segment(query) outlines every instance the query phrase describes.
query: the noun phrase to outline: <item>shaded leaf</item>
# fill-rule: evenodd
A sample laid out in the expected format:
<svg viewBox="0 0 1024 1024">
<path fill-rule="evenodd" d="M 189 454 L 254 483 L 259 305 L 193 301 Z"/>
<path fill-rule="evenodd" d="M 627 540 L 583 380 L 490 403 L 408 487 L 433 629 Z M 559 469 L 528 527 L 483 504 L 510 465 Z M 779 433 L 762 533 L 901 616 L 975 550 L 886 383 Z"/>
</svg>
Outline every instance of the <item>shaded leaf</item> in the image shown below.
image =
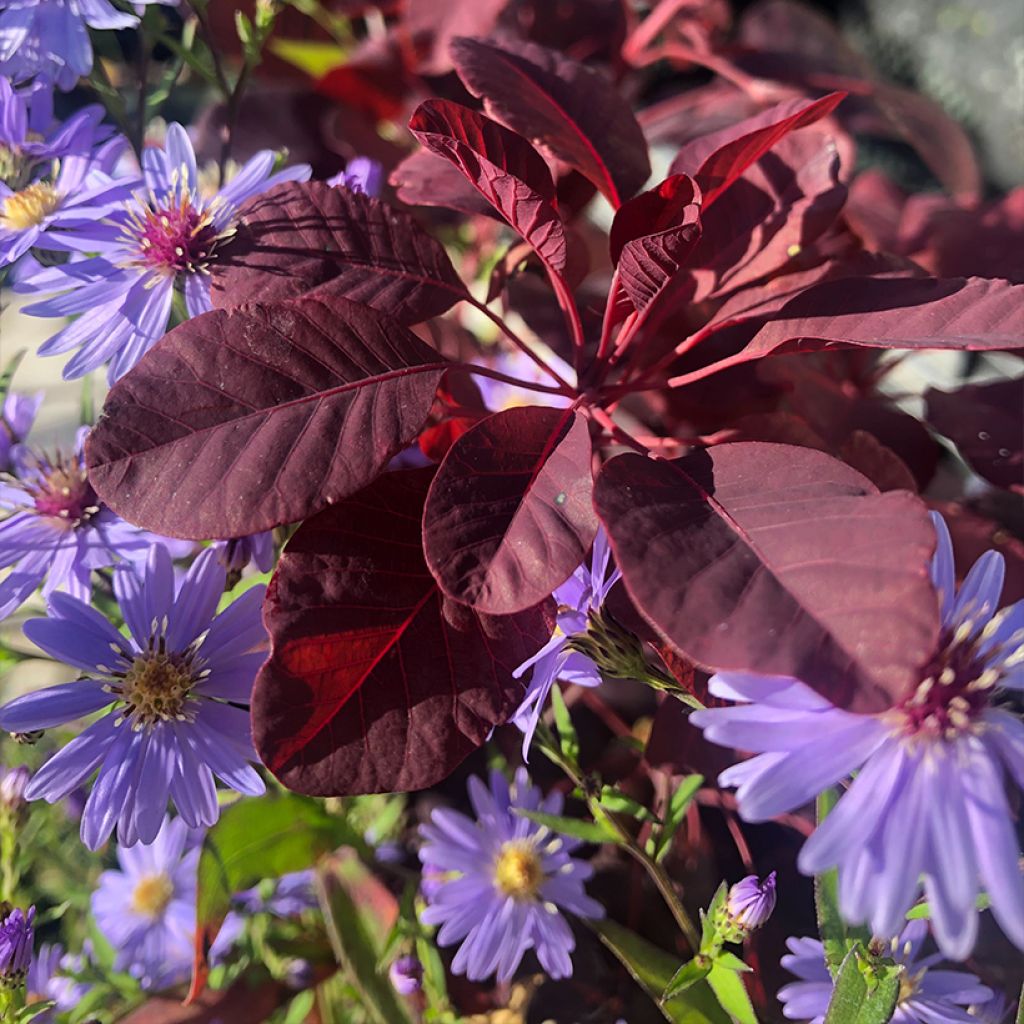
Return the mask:
<svg viewBox="0 0 1024 1024">
<path fill-rule="evenodd" d="M 989 482 L 1005 488 L 1024 490 L 1024 379 L 1013 379 L 965 386 L 952 393 L 931 389 L 925 395 L 927 420 L 937 431 L 953 441 L 968 464 Z M 1019 332 L 1024 345 L 1024 326 Z"/>
<path fill-rule="evenodd" d="M 452 42 L 451 53 L 459 76 L 473 95 L 483 98 L 487 112 L 585 176 L 617 207 L 643 185 L 650 173 L 646 139 L 628 104 L 605 75 L 554 50 L 533 43 L 506 39 L 495 41 L 460 37 Z"/>
<path fill-rule="evenodd" d="M 367 488 L 303 524 L 288 543 L 271 584 L 264 614 L 272 640 L 272 654 L 257 678 L 253 695 L 254 742 L 265 763 L 289 788 L 319 796 L 419 789 L 442 780 L 514 710 L 523 696 L 523 686 L 510 673 L 550 637 L 550 624 L 542 608 L 502 617 L 482 615 L 443 596 L 424 562 L 420 536 L 421 510 L 433 473 L 431 469 L 386 473 Z"/>
<path fill-rule="evenodd" d="M 832 113 L 846 93 L 836 92 L 816 100 L 796 99 L 785 101 L 727 128 L 691 141 L 682 147 L 671 165 L 671 173 L 688 173 L 695 178 L 703 193 L 703 206 L 708 207 L 751 166 L 789 133 L 809 125 Z"/>
<path fill-rule="evenodd" d="M 391 173 L 388 181 L 396 190 L 396 195 L 401 201 L 410 205 L 435 206 L 459 211 L 471 215 L 496 216 L 494 209 L 466 179 L 459 169 L 445 158 L 427 150 L 419 150 L 407 156 Z"/>
<path fill-rule="evenodd" d="M 677 959 L 611 919 L 601 919 L 586 922 L 657 1005 L 665 1019 L 673 1024 L 725 1024 L 729 1019 L 719 1005 L 705 982 L 699 982 L 662 1004 L 661 998 L 676 972 L 679 965 Z"/>
<path fill-rule="evenodd" d="M 427 416 L 446 365 L 435 351 L 396 322 L 370 308 L 335 297 L 320 300 L 304 297 L 290 302 L 211 312 L 182 324 L 162 339 L 109 393 L 102 416 L 86 443 L 90 479 L 103 500 L 124 518 L 166 535 L 201 539 L 244 536 L 304 518 L 366 485 L 415 437 Z"/>
<path fill-rule="evenodd" d="M 519 406 L 491 415 L 467 431 L 453 443 L 431 486 L 424 511 L 423 538 L 426 561 L 445 593 L 480 610 L 497 614 L 515 612 L 544 600 L 584 561 L 596 534 L 597 522 L 592 500 L 591 444 L 586 420 L 578 411 Z"/>
<path fill-rule="evenodd" d="M 589 821 L 542 812 L 517 809 L 515 813 L 547 828 L 554 832 L 558 832 L 591 844 L 600 845 L 606 843 L 622 841 L 612 827 L 599 821 Z"/>
<path fill-rule="evenodd" d="M 865 477 L 821 452 L 783 445 L 744 442 L 717 446 L 670 462 L 629 454 L 608 461 L 598 478 L 594 498 L 631 597 L 648 620 L 685 655 L 708 669 L 752 671 L 798 677 L 839 705 L 874 711 L 890 706 L 917 679 L 917 671 L 931 653 L 938 631 L 936 600 L 925 569 L 935 540 L 923 503 L 902 491 L 880 495 Z"/>
<path fill-rule="evenodd" d="M 529 242 L 543 262 L 558 274 L 565 270 L 567 259 L 567 242 L 563 224 L 555 207 L 555 185 L 545 161 L 523 137 L 469 108 L 444 100 L 427 100 L 418 107 L 409 123 L 410 130 L 425 147 L 453 163 L 511 227 Z"/>
<path fill-rule="evenodd" d="M 339 965 L 359 994 L 359 1005 L 370 1020 L 382 1024 L 402 1024 L 411 1020 L 404 1001 L 399 999 L 385 972 L 378 970 L 381 942 L 379 936 L 382 924 L 389 928 L 397 916 L 397 907 L 391 894 L 351 857 L 339 853 L 318 867 L 315 878 L 315 886 L 325 921 L 327 933 Z M 359 892 L 368 886 L 375 888 L 388 913 L 384 921 L 369 908 L 359 904 L 366 894 Z"/>
<path fill-rule="evenodd" d="M 700 205 L 700 189 L 688 175 L 676 174 L 665 179 L 655 188 L 639 194 L 622 205 L 616 212 L 609 234 L 609 244 L 612 263 L 617 265 L 623 249 L 627 243 L 644 236 L 656 234 L 694 222 L 695 216 L 691 207 Z"/>
<path fill-rule="evenodd" d="M 216 307 L 231 308 L 245 303 L 287 299 L 314 289 L 377 308 L 408 325 L 442 314 L 467 294 L 443 247 L 408 214 L 360 192 L 329 186 L 322 182 L 281 184 L 244 205 L 233 241 L 219 253 L 211 271 L 212 297 Z"/>
<path fill-rule="evenodd" d="M 736 1024 L 757 1024 L 757 1019 L 743 980 L 742 974 L 725 966 L 717 961 L 712 967 L 707 979 L 708 983 L 722 1007 Z"/>
<path fill-rule="evenodd" d="M 825 1024 L 887 1024 L 893 1015 L 900 989 L 900 977 L 904 968 L 890 960 L 878 960 L 862 952 L 862 946 L 850 950 L 840 967 L 825 1018 Z"/>
<path fill-rule="evenodd" d="M 405 0 L 402 6 L 403 12 L 402 27 L 410 36 L 417 56 L 416 67 L 422 74 L 439 75 L 451 71 L 454 57 L 452 41 L 457 36 L 486 34 L 493 30 L 501 13 L 510 4 L 510 0 Z"/>
<path fill-rule="evenodd" d="M 661 999 L 666 1000 L 685 991 L 689 988 L 708 977 L 712 969 L 713 963 L 708 957 L 700 956 L 692 959 L 683 964 L 673 976 Z"/>
<path fill-rule="evenodd" d="M 703 775 L 693 774 L 682 779 L 670 795 L 664 817 L 664 822 L 660 829 L 656 831 L 653 846 L 653 855 L 656 862 L 661 862 L 671 849 L 674 838 L 693 800 L 704 781 Z"/>
</svg>

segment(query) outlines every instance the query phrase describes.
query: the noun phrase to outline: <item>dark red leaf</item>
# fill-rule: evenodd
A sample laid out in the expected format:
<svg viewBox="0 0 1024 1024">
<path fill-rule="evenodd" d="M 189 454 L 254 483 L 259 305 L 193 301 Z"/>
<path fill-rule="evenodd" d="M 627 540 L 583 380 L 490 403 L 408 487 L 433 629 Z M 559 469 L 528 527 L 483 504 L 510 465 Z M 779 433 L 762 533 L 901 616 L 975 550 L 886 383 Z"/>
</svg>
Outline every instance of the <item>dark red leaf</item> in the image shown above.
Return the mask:
<svg viewBox="0 0 1024 1024">
<path fill-rule="evenodd" d="M 428 495 L 423 521 L 425 558 L 445 593 L 486 613 L 505 614 L 535 605 L 565 581 L 586 557 L 598 528 L 592 497 L 591 445 L 586 419 L 576 411 L 519 406 L 490 416 L 465 433 L 451 448 L 439 470 Z"/>
<path fill-rule="evenodd" d="M 442 245 L 425 232 L 412 217 L 362 193 L 313 182 L 283 184 L 252 200 L 244 208 L 235 238 L 213 265 L 212 282 L 214 306 L 232 308 L 244 302 L 265 302 L 290 298 L 320 286 L 333 294 L 380 309 L 407 325 L 440 315 L 467 294 Z"/>
<path fill-rule="evenodd" d="M 673 381 L 677 385 L 700 379 L 724 368 L 781 351 L 812 351 L 834 343 L 878 348 L 1000 350 L 1024 347 L 1019 321 L 1024 287 L 995 279 L 873 278 L 827 280 L 801 292 L 758 328 L 756 321 L 723 328 L 712 337 L 733 350 L 733 354 Z"/>
<path fill-rule="evenodd" d="M 846 94 L 837 92 L 813 101 L 801 99 L 791 100 L 776 105 L 746 120 L 715 133 L 693 140 L 682 147 L 671 165 L 671 173 L 689 173 L 695 178 L 704 195 L 704 206 L 708 207 L 754 163 L 790 132 L 811 124 L 832 113 Z"/>
<path fill-rule="evenodd" d="M 418 107 L 409 124 L 410 130 L 425 147 L 453 163 L 511 227 L 528 241 L 543 261 L 557 274 L 566 269 L 567 245 L 564 227 L 554 203 L 555 185 L 546 163 L 525 139 L 489 118 L 458 104 L 442 100 L 428 100 Z"/>
<path fill-rule="evenodd" d="M 493 30 L 502 11 L 509 6 L 510 0 L 404 0 L 403 26 L 410 35 L 418 55 L 417 70 L 428 75 L 438 75 L 450 72 L 453 66 L 452 39 L 462 35 L 485 35 Z"/>
<path fill-rule="evenodd" d="M 443 207 L 472 215 L 496 216 L 493 208 L 467 180 L 461 172 L 447 159 L 427 150 L 418 150 L 407 157 L 394 169 L 389 178 L 389 183 L 395 188 L 398 199 L 410 205 Z"/>
<path fill-rule="evenodd" d="M 699 213 L 700 192 L 694 181 L 686 175 L 677 174 L 667 178 L 655 188 L 644 192 L 623 204 L 616 212 L 609 235 L 610 254 L 613 265 L 618 264 L 622 250 L 627 243 L 643 236 L 658 234 L 694 219 L 692 207 L 697 206 Z"/>
<path fill-rule="evenodd" d="M 703 667 L 794 675 L 836 703 L 863 711 L 878 711 L 892 704 L 917 682 L 917 671 L 932 653 L 939 627 L 936 597 L 926 572 L 935 537 L 924 504 L 904 491 L 881 494 L 860 474 L 822 452 L 767 443 L 743 442 L 714 447 L 671 462 L 629 454 L 610 460 L 598 477 L 594 499 L 631 597 L 654 626 L 685 655 Z"/>
<path fill-rule="evenodd" d="M 385 473 L 367 488 L 303 524 L 287 546 L 272 581 L 264 614 L 272 639 L 272 654 L 257 678 L 253 696 L 253 739 L 264 762 L 290 789 L 319 796 L 416 789 L 438 783 L 486 739 L 492 727 L 505 721 L 523 695 L 523 685 L 512 679 L 512 671 L 547 640 L 551 631 L 545 614 L 537 608 L 511 616 L 484 616 L 444 596 L 427 568 L 421 549 L 421 512 L 433 469 Z"/>
<path fill-rule="evenodd" d="M 490 40 L 459 38 L 452 42 L 451 53 L 459 76 L 474 95 L 483 98 L 487 112 L 588 178 L 615 207 L 641 188 L 650 174 L 646 139 L 629 106 L 605 75 L 558 52 L 533 43 L 502 39 L 500 43 Z"/>
<path fill-rule="evenodd" d="M 927 421 L 940 433 L 955 443 L 968 464 L 987 480 L 1001 487 L 1024 491 L 1024 379 L 1014 379 L 966 386 L 952 393 L 931 389 L 926 394 Z"/>
<path fill-rule="evenodd" d="M 916 481 L 910 469 L 896 453 L 884 445 L 870 432 L 855 429 L 840 447 L 839 454 L 843 460 L 870 480 L 880 491 L 903 490 L 916 491 Z"/>
<path fill-rule="evenodd" d="M 109 393 L 102 415 L 86 443 L 90 480 L 105 502 L 126 519 L 166 535 L 199 539 L 243 536 L 304 518 L 368 484 L 398 451 L 414 440 L 429 412 L 446 364 L 438 353 L 392 319 L 365 306 L 332 296 L 322 301 L 305 297 L 285 303 L 244 306 L 232 311 L 214 311 L 183 323 L 162 339 Z"/>
</svg>

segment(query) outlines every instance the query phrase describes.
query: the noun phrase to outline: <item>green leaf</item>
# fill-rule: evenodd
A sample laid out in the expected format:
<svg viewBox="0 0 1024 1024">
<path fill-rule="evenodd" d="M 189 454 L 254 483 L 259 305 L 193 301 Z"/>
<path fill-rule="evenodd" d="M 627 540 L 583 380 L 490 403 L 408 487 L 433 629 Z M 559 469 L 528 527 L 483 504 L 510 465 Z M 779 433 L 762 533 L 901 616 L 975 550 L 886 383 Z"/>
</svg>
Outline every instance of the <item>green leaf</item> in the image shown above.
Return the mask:
<svg viewBox="0 0 1024 1024">
<path fill-rule="evenodd" d="M 720 951 L 715 958 L 715 963 L 726 969 L 745 973 L 754 970 L 736 955 L 728 951 Z"/>
<path fill-rule="evenodd" d="M 358 901 L 356 888 L 347 877 L 346 864 L 343 858 L 333 857 L 318 868 L 315 877 L 315 886 L 324 916 L 328 935 L 338 963 L 360 995 L 360 1006 L 370 1020 L 382 1024 L 411 1024 L 406 1008 L 397 996 L 385 973 L 379 969 L 380 947 L 373 933 L 380 928 L 380 922 L 373 919 L 365 902 Z"/>
<path fill-rule="evenodd" d="M 711 970 L 707 980 L 719 1003 L 732 1020 L 740 1024 L 757 1024 L 757 1018 L 744 984 L 741 974 L 735 970 L 725 966 L 716 960 Z"/>
<path fill-rule="evenodd" d="M 901 967 L 892 961 L 873 958 L 858 943 L 846 954 L 836 978 L 835 986 L 825 1018 L 825 1024 L 885 1024 L 891 1019 L 898 998 Z"/>
<path fill-rule="evenodd" d="M 905 914 L 906 920 L 926 919 L 930 918 L 931 914 L 930 906 L 926 900 L 915 905 Z M 975 909 L 982 910 L 988 909 L 991 904 L 990 898 L 988 894 L 983 892 L 978 894 L 975 901 Z"/>
<path fill-rule="evenodd" d="M 717 889 L 713 898 L 706 911 L 701 914 L 702 927 L 701 950 L 708 951 L 715 945 L 716 931 L 715 920 L 721 907 L 725 904 L 728 894 L 728 885 L 724 880 Z"/>
<path fill-rule="evenodd" d="M 423 989 L 429 1006 L 437 1013 L 442 1013 L 450 1009 L 447 991 L 446 973 L 442 959 L 435 943 L 427 938 L 419 937 L 416 941 L 416 954 L 423 967 Z"/>
<path fill-rule="evenodd" d="M 334 43 L 327 42 L 277 38 L 268 43 L 271 52 L 315 79 L 319 79 L 331 70 L 344 64 L 347 60 L 348 50 Z"/>
<path fill-rule="evenodd" d="M 672 978 L 661 998 L 664 1002 L 703 980 L 710 974 L 714 962 L 702 955 L 698 955 L 682 965 Z"/>
<path fill-rule="evenodd" d="M 25 355 L 27 350 L 21 349 L 15 353 L 6 363 L 0 375 L 0 405 L 2 405 L 9 391 L 15 373 Z"/>
<path fill-rule="evenodd" d="M 517 808 L 516 813 L 550 829 L 592 844 L 601 844 L 607 842 L 619 842 L 619 836 L 608 826 L 602 823 L 555 815 L 543 812 L 522 810 Z"/>
<path fill-rule="evenodd" d="M 241 800 L 223 811 L 219 820 L 207 833 L 204 840 L 198 868 L 197 906 L 198 925 L 212 942 L 236 892 L 254 886 L 261 880 L 308 868 L 322 855 L 344 844 L 355 847 L 368 857 L 362 838 L 343 819 L 329 815 L 318 801 L 292 794 L 268 794 L 262 798 Z"/>
<path fill-rule="evenodd" d="M 866 945 L 871 937 L 865 928 L 850 928 L 842 918 L 839 907 L 837 870 L 833 869 L 814 878 L 815 905 L 819 936 L 824 944 L 826 964 L 833 979 L 837 976 L 840 967 L 856 942 Z M 820 794 L 817 800 L 817 822 L 819 827 L 838 801 L 840 792 L 832 786 Z"/>
<path fill-rule="evenodd" d="M 665 1019 L 673 1024 L 728 1024 L 729 1019 L 718 1004 L 706 982 L 700 981 L 662 1004 L 661 997 L 677 972 L 678 960 L 614 921 L 603 919 L 586 922 L 606 946 L 620 961 L 637 983 L 647 992 L 658 1007 Z"/>
<path fill-rule="evenodd" d="M 1024 986 L 1022 986 L 1021 993 L 1018 1002 L 1018 1006 L 1014 1024 L 1024 1024 Z"/>
<path fill-rule="evenodd" d="M 684 778 L 670 796 L 665 813 L 664 823 L 654 839 L 651 854 L 658 863 L 663 860 L 671 848 L 675 835 L 686 816 L 687 810 L 704 781 L 704 777 L 698 773 Z"/>
<path fill-rule="evenodd" d="M 660 824 L 660 821 L 648 808 L 610 786 L 604 785 L 598 798 L 598 803 L 607 810 L 613 813 L 623 813 L 641 821 L 648 821 Z"/>
<path fill-rule="evenodd" d="M 551 701 L 562 754 L 570 764 L 577 765 L 580 751 L 577 733 L 573 724 L 560 687 L 556 685 L 551 690 Z"/>
</svg>

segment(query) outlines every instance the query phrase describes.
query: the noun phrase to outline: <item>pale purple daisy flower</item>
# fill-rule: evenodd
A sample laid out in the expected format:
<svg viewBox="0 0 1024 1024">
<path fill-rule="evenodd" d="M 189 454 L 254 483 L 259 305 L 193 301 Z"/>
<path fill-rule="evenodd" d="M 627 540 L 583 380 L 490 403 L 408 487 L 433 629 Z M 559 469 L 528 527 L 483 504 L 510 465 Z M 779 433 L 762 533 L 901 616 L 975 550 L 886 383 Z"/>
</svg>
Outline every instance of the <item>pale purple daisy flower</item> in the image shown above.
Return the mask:
<svg viewBox="0 0 1024 1024">
<path fill-rule="evenodd" d="M 233 902 L 237 909 L 248 914 L 267 913 L 280 917 L 288 917 L 295 916 L 319 906 L 313 883 L 314 873 L 312 869 L 287 873 L 274 880 L 271 891 L 265 897 L 258 886 L 235 894 Z"/>
<path fill-rule="evenodd" d="M 13 447 L 22 443 L 28 435 L 44 399 L 44 392 L 40 391 L 32 395 L 24 395 L 11 392 L 7 394 L 0 409 L 0 474 L 10 472 L 13 468 L 11 461 L 11 452 Z"/>
<path fill-rule="evenodd" d="M 209 272 L 224 243 L 233 235 L 239 209 L 245 201 L 282 182 L 307 180 L 311 171 L 305 164 L 273 173 L 276 154 L 269 150 L 256 153 L 218 193 L 209 199 L 201 193 L 194 149 L 185 129 L 178 124 L 169 125 L 164 148 L 148 147 L 143 154 L 144 190 L 140 190 L 111 215 L 76 232 L 80 251 L 96 255 L 19 280 L 18 291 L 59 291 L 63 294 L 23 307 L 25 313 L 41 316 L 82 315 L 40 347 L 40 355 L 55 355 L 77 349 L 64 368 L 64 377 L 71 380 L 109 362 L 108 375 L 112 382 L 129 370 L 166 332 L 176 287 L 181 289 L 190 318 L 212 309 Z"/>
<path fill-rule="evenodd" d="M 0 12 L 0 74 L 18 82 L 39 75 L 52 79 L 60 89 L 67 91 L 74 87 L 79 78 L 89 74 L 94 63 L 88 29 L 128 29 L 138 23 L 136 15 L 116 9 L 108 0 L 7 0 Z M 165 3 L 176 4 L 176 0 L 134 0 L 134 4 Z"/>
<path fill-rule="evenodd" d="M 26 981 L 26 989 L 29 1003 L 40 1001 L 52 1001 L 55 1006 L 32 1018 L 39 1024 L 52 1024 L 56 1014 L 73 1010 L 90 990 L 90 986 L 75 980 L 70 974 L 82 969 L 83 961 L 81 957 L 67 954 L 59 944 L 42 944 L 33 958 L 28 970 Z"/>
<path fill-rule="evenodd" d="M 356 192 L 360 192 L 372 197 L 380 197 L 384 181 L 383 167 L 379 162 L 366 157 L 358 156 L 349 161 L 343 170 L 327 180 L 327 184 L 336 187 L 344 187 Z"/>
<path fill-rule="evenodd" d="M 78 245 L 73 232 L 87 222 L 100 220 L 132 194 L 131 183 L 114 179 L 93 167 L 89 157 L 71 156 L 62 159 L 56 178 L 52 182 L 36 180 L 16 192 L 0 181 L 0 268 L 12 264 L 32 248 L 61 251 L 74 251 Z"/>
<path fill-rule="evenodd" d="M 584 893 L 584 881 L 593 874 L 590 864 L 569 856 L 581 841 L 556 833 L 516 812 L 522 810 L 561 814 L 563 797 L 558 792 L 543 798 L 539 789 L 531 785 L 525 769 L 519 768 L 511 785 L 498 771 L 491 772 L 489 789 L 476 776 L 469 779 L 469 796 L 477 817 L 476 822 L 451 809 L 436 809 L 420 831 L 425 842 L 419 853 L 422 863 L 446 874 L 434 890 L 421 916 L 424 923 L 441 926 L 436 939 L 443 946 L 461 943 L 452 963 L 452 972 L 480 981 L 496 973 L 499 981 L 509 981 L 528 949 L 534 949 L 543 969 L 552 979 L 571 976 L 574 935 L 560 911 L 565 910 L 585 918 L 603 917 L 603 907 Z"/>
<path fill-rule="evenodd" d="M 414 995 L 421 991 L 422 987 L 424 971 L 422 963 L 414 955 L 403 955 L 393 961 L 388 970 L 389 979 L 397 993 L 405 997 Z"/>
<path fill-rule="evenodd" d="M 41 585 L 46 598 L 60 588 L 87 603 L 91 589 L 91 572 L 125 559 L 143 560 L 159 538 L 125 522 L 100 503 L 87 478 L 83 447 L 88 428 L 80 429 L 72 455 L 47 456 L 16 446 L 10 451 L 16 475 L 0 477 L 0 512 L 10 513 L 0 523 L 0 569 L 10 567 L 10 573 L 0 581 L 0 620 L 17 610 Z M 171 542 L 175 553 L 188 550 L 179 542 Z"/>
<path fill-rule="evenodd" d="M 103 111 L 99 105 L 93 104 L 79 110 L 62 123 L 54 123 L 52 88 L 46 81 L 38 81 L 17 91 L 6 77 L 0 77 L 0 178 L 9 184 L 25 182 L 37 164 L 71 155 L 89 155 L 96 144 L 110 134 L 110 129 L 101 126 Z"/>
<path fill-rule="evenodd" d="M 610 590 L 622 576 L 617 569 L 609 573 L 611 550 L 603 527 L 598 529 L 589 562 L 581 564 L 567 581 L 554 592 L 553 597 L 558 607 L 555 632 L 545 646 L 515 669 L 513 678 L 521 678 L 528 670 L 533 669 L 524 700 L 511 720 L 524 734 L 523 755 L 525 760 L 540 717 L 552 687 L 558 679 L 581 686 L 594 687 L 601 683 L 601 674 L 591 658 L 567 646 L 572 637 L 587 630 L 589 612 L 600 609 Z"/>
<path fill-rule="evenodd" d="M 27 914 L 18 907 L 0 912 L 4 915 L 0 919 L 0 984 L 10 984 L 19 985 L 24 981 L 31 963 L 33 949 L 35 906 L 29 908 Z"/>
<path fill-rule="evenodd" d="M 910 921 L 886 952 L 903 967 L 898 1002 L 890 1024 L 978 1024 L 978 1018 L 968 1012 L 968 1007 L 991 999 L 994 993 L 975 976 L 965 972 L 931 969 L 942 959 L 941 954 L 920 956 L 928 929 L 925 920 Z M 782 966 L 800 979 L 783 987 L 778 993 L 785 1018 L 822 1024 L 833 992 L 834 984 L 826 964 L 823 943 L 815 938 L 789 938 L 786 943 L 791 952 L 781 959 Z"/>
<path fill-rule="evenodd" d="M 202 834 L 188 828 L 184 820 L 164 818 L 152 842 L 117 848 L 119 870 L 104 870 L 91 897 L 92 914 L 99 930 L 116 951 L 115 970 L 129 972 L 145 990 L 159 990 L 183 981 L 189 976 L 194 956 L 197 872 Z"/>
<path fill-rule="evenodd" d="M 736 672 L 712 676 L 710 691 L 717 697 L 743 702 L 740 706 L 702 711 L 690 716 L 710 741 L 759 754 L 722 772 L 720 785 L 736 787 L 740 813 L 747 821 L 763 821 L 803 806 L 823 790 L 857 773 L 850 787 L 801 850 L 798 866 L 808 875 L 838 867 L 840 909 L 848 922 L 868 922 L 876 936 L 894 936 L 924 885 L 938 946 L 951 958 L 964 959 L 976 940 L 978 888 L 987 890 L 994 916 L 1013 943 L 1024 949 L 1024 887 L 1012 814 L 1005 791 L 1009 778 L 1024 786 L 1024 724 L 1011 706 L 999 706 L 1002 691 L 1024 689 L 1024 601 L 997 611 L 1004 575 L 1003 556 L 990 550 L 975 563 L 958 592 L 955 588 L 952 547 L 944 522 L 934 515 L 939 544 L 930 568 L 941 606 L 942 631 L 938 647 L 913 693 L 883 714 L 867 715 L 842 711 L 797 679 Z"/>
<path fill-rule="evenodd" d="M 84 602 L 59 593 L 51 596 L 48 618 L 28 620 L 23 633 L 50 656 L 82 670 L 84 678 L 24 695 L 0 708 L 0 729 L 20 733 L 55 727 L 103 709 L 109 710 L 39 769 L 26 789 L 26 798 L 54 802 L 68 795 L 98 768 L 99 773 L 81 816 L 81 837 L 88 848 L 97 849 L 116 827 L 122 846 L 153 842 L 161 825 L 170 798 L 188 826 L 211 826 L 220 816 L 214 775 L 229 787 L 246 795 L 261 795 L 266 787 L 251 763 L 259 763 L 252 744 L 247 705 L 256 673 L 265 657 L 266 634 L 259 615 L 264 587 L 252 587 L 217 615 L 226 575 L 212 548 L 201 553 L 184 576 L 176 579 L 170 554 L 161 546 L 154 546 L 144 567 L 122 564 L 114 571 L 114 588 L 128 636 Z"/>
<path fill-rule="evenodd" d="M 272 530 L 243 537 L 219 541 L 214 544 L 219 560 L 229 572 L 241 572 L 252 563 L 259 572 L 267 572 L 273 569 L 275 549 Z"/>
<path fill-rule="evenodd" d="M 725 905 L 725 909 L 729 922 L 744 932 L 749 933 L 759 928 L 769 919 L 775 908 L 777 899 L 776 886 L 776 874 L 773 870 L 762 882 L 757 875 L 746 876 L 730 888 Z"/>
</svg>

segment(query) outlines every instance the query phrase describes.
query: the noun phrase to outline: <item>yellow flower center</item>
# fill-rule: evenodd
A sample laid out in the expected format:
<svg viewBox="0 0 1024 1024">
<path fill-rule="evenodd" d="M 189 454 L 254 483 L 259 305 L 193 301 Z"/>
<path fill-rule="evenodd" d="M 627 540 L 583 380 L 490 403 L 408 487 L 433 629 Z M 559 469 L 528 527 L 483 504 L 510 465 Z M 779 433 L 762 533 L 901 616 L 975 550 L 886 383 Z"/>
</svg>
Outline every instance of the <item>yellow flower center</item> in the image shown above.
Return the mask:
<svg viewBox="0 0 1024 1024">
<path fill-rule="evenodd" d="M 136 728 L 153 725 L 161 721 L 186 719 L 190 692 L 196 682 L 190 666 L 180 658 L 157 651 L 136 657 L 121 682 L 110 687 L 128 705 L 124 716 L 130 719 Z"/>
<path fill-rule="evenodd" d="M 170 878 L 165 874 L 143 876 L 136 885 L 133 891 L 131 901 L 131 907 L 134 912 L 156 919 L 166 908 L 174 893 L 174 887 Z"/>
<path fill-rule="evenodd" d="M 495 861 L 494 876 L 495 882 L 500 891 L 506 895 L 521 900 L 536 898 L 544 876 L 540 857 L 532 844 L 513 840 L 503 844 Z"/>
<path fill-rule="evenodd" d="M 40 182 L 28 186 L 22 190 L 11 195 L 5 200 L 0 220 L 9 230 L 22 230 L 38 225 L 58 207 L 60 198 L 53 186 Z"/>
</svg>

